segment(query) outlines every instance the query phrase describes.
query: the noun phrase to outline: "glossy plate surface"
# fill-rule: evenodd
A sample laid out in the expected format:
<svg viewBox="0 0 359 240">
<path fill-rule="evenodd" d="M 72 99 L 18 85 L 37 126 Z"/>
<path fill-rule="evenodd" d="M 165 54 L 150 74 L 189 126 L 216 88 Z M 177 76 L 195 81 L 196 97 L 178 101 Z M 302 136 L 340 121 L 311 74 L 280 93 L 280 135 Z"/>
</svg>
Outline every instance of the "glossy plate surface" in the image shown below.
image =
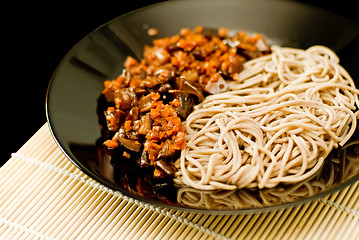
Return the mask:
<svg viewBox="0 0 359 240">
<path fill-rule="evenodd" d="M 122 171 L 124 167 L 114 165 L 100 149 L 101 135 L 97 110 L 104 81 L 117 77 L 122 72 L 124 59 L 130 55 L 140 60 L 144 44 L 150 44 L 154 38 L 147 35 L 147 28 L 152 27 L 159 29 L 158 38 L 177 34 L 182 27 L 193 28 L 198 25 L 211 28 L 225 27 L 233 31 L 257 32 L 263 34 L 270 44 L 301 48 L 305 48 L 317 44 L 325 45 L 334 50 L 341 59 L 341 63 L 348 71 L 359 87 L 359 69 L 357 68 L 359 51 L 359 26 L 339 16 L 317 8 L 294 2 L 266 0 L 244 1 L 233 0 L 219 1 L 209 1 L 171 1 L 147 7 L 119 17 L 97 29 L 80 41 L 63 59 L 56 70 L 49 85 L 46 103 L 47 118 L 53 135 L 60 148 L 71 161 L 86 174 L 108 187 L 120 191 L 126 195 L 155 205 L 185 210 L 228 214 L 254 212 L 282 208 L 316 199 L 346 186 L 359 179 L 359 147 L 356 142 L 359 138 L 357 133 L 347 147 L 333 153 L 320 173 L 312 179 L 293 185 L 279 186 L 273 189 L 205 192 L 191 189 L 172 189 L 168 193 L 167 200 L 163 200 L 162 193 L 158 196 L 140 196 L 131 188 L 124 186 L 123 179 L 127 177 L 131 181 L 137 181 Z"/>
</svg>

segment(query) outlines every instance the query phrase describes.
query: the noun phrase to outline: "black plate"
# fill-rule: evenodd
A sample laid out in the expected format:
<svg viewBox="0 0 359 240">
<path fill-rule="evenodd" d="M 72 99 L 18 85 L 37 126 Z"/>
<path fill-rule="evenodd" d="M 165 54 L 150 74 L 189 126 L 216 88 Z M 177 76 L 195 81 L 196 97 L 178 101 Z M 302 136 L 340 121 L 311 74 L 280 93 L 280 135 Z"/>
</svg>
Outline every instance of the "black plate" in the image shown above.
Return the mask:
<svg viewBox="0 0 359 240">
<path fill-rule="evenodd" d="M 247 213 L 281 208 L 313 200 L 349 185 L 359 179 L 358 147 L 356 143 L 357 135 L 350 141 L 353 145 L 334 152 L 320 173 L 312 179 L 293 185 L 278 186 L 277 188 L 264 190 L 249 190 L 206 192 L 199 192 L 192 189 L 180 189 L 181 195 L 187 200 L 181 203 L 175 203 L 177 191 L 169 190 L 169 200 L 163 200 L 162 196 L 138 196 L 133 187 L 124 187 L 123 180 L 134 176 L 124 176 L 120 166 L 114 166 L 102 151 L 99 143 L 101 136 L 97 112 L 98 102 L 105 80 L 113 79 L 121 73 L 124 60 L 129 55 L 141 59 L 143 47 L 154 39 L 147 34 L 148 27 L 156 27 L 159 31 L 158 38 L 177 34 L 182 27 L 193 28 L 198 25 L 213 28 L 226 27 L 230 30 L 262 33 L 267 39 L 269 44 L 303 48 L 318 44 L 325 45 L 337 52 L 343 65 L 357 82 L 359 78 L 358 61 L 359 47 L 359 26 L 351 21 L 329 12 L 317 8 L 294 2 L 266 0 L 245 1 L 227 0 L 225 1 L 171 1 L 147 7 L 119 17 L 97 29 L 80 41 L 63 59 L 56 70 L 48 88 L 46 107 L 48 122 L 56 142 L 68 158 L 85 173 L 97 181 L 130 197 L 159 206 L 184 210 L 217 213 Z M 209 207 L 197 203 L 214 203 Z M 192 199 L 198 205 L 193 205 L 187 199 Z"/>
</svg>

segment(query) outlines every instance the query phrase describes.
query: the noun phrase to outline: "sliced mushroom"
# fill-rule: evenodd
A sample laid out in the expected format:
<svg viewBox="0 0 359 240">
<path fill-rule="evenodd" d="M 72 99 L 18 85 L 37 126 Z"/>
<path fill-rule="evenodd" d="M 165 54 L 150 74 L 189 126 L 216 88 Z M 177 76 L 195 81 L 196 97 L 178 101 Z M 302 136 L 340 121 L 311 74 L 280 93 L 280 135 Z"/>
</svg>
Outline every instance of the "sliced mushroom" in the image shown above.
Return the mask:
<svg viewBox="0 0 359 240">
<path fill-rule="evenodd" d="M 121 136 L 118 136 L 117 139 L 120 144 L 124 147 L 132 151 L 136 152 L 140 152 L 140 149 L 142 144 L 137 141 L 133 140 L 127 139 Z"/>
<path fill-rule="evenodd" d="M 106 119 L 107 127 L 109 131 L 117 131 L 120 125 L 120 124 L 124 119 L 125 113 L 122 111 L 113 107 L 109 107 L 104 113 Z"/>
<path fill-rule="evenodd" d="M 139 100 L 139 108 L 140 112 L 145 112 L 150 110 L 152 106 L 153 100 L 154 99 L 152 99 L 150 94 L 146 94 L 148 95 L 143 95 Z"/>
<path fill-rule="evenodd" d="M 147 168 L 151 167 L 150 162 L 148 158 L 148 152 L 144 150 L 143 150 L 141 155 L 139 159 L 138 158 L 137 163 L 141 166 L 139 167 L 143 167 Z"/>
<path fill-rule="evenodd" d="M 167 82 L 165 83 L 160 85 L 157 90 L 154 90 L 159 93 L 164 93 L 172 89 L 172 86 Z"/>
<path fill-rule="evenodd" d="M 152 121 L 151 120 L 150 115 L 151 114 L 147 113 L 141 117 L 140 120 L 140 127 L 138 131 L 138 133 L 142 135 L 146 135 L 151 129 L 152 125 Z"/>
<path fill-rule="evenodd" d="M 218 29 L 212 28 L 204 28 L 202 32 L 205 37 L 210 38 L 216 36 L 218 36 Z"/>
<path fill-rule="evenodd" d="M 169 93 L 167 94 L 172 95 L 168 98 L 173 99 L 178 99 L 180 103 L 180 105 L 174 108 L 179 117 L 183 118 L 181 119 L 186 119 L 186 118 L 192 111 L 195 104 L 195 102 L 191 94 L 186 91 L 176 90 L 171 90 L 167 92 Z"/>
<path fill-rule="evenodd" d="M 189 82 L 197 82 L 199 77 L 198 70 L 196 69 L 191 69 L 193 70 L 185 71 L 183 72 L 181 76 L 181 78 L 182 78 L 188 81 Z"/>
<path fill-rule="evenodd" d="M 231 63 L 228 68 L 228 73 L 230 73 L 231 74 L 240 72 L 243 68 L 243 65 L 245 61 L 245 58 L 239 55 L 233 55 L 235 56 L 230 56 L 229 59 L 230 63 Z"/>
<path fill-rule="evenodd" d="M 258 40 L 255 45 L 260 52 L 269 53 L 270 53 L 271 49 L 264 39 L 262 38 L 258 39 Z"/>
<path fill-rule="evenodd" d="M 132 107 L 130 111 L 129 112 L 129 113 L 126 118 L 126 121 L 129 120 L 133 122 L 137 120 L 138 120 L 139 114 L 139 107 Z"/>
<path fill-rule="evenodd" d="M 140 70 L 138 78 L 142 80 L 143 79 L 145 79 L 147 75 L 146 71 L 142 68 L 140 68 Z"/>
<path fill-rule="evenodd" d="M 177 155 L 178 151 L 176 151 L 173 147 L 174 144 L 172 140 L 168 139 L 167 138 L 163 145 L 161 149 L 158 154 L 158 158 L 161 159 L 167 159 L 165 160 L 174 159 Z"/>
<path fill-rule="evenodd" d="M 175 84 L 176 82 L 177 89 L 187 92 L 197 97 L 198 101 L 199 102 L 203 101 L 204 96 L 201 88 L 197 83 L 188 81 L 186 79 L 179 77 L 177 78 Z"/>
<path fill-rule="evenodd" d="M 175 174 L 177 170 L 175 167 L 168 162 L 164 160 L 160 159 L 160 160 L 155 161 L 155 168 L 161 171 L 167 177 L 173 177 Z"/>
<path fill-rule="evenodd" d="M 138 105 L 138 100 L 135 92 L 133 88 L 123 88 L 119 90 L 118 90 L 114 93 L 115 99 L 115 103 L 117 102 L 121 105 L 118 107 L 124 111 L 129 110 L 130 108 Z"/>
<path fill-rule="evenodd" d="M 152 88 L 164 82 L 165 82 L 165 81 L 161 79 L 157 76 L 147 76 L 146 79 L 142 80 L 139 86 L 141 88 Z"/>
</svg>

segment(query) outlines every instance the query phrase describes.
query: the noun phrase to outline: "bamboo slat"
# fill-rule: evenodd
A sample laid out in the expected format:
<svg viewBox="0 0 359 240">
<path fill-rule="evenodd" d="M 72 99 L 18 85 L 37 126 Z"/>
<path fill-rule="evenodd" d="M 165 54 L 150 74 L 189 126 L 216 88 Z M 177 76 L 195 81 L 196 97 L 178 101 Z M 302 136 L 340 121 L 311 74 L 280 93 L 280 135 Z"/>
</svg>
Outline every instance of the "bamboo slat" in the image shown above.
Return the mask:
<svg viewBox="0 0 359 240">
<path fill-rule="evenodd" d="M 94 181 L 79 170 L 64 156 L 55 143 L 50 134 L 47 123 L 20 149 L 11 158 L 0 170 L 0 239 L 221 239 L 359 239 L 359 183 L 357 182 L 340 191 L 316 201 L 294 207 L 270 212 L 244 215 L 215 215 L 183 212 L 156 207 L 133 200 Z"/>
</svg>

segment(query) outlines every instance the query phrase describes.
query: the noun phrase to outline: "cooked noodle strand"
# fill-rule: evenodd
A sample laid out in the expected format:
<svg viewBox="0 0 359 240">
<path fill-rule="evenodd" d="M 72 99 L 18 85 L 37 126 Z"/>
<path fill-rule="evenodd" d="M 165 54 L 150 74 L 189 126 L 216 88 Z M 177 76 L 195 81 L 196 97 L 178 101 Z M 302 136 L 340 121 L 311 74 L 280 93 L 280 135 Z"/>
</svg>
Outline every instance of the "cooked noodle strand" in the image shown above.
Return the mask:
<svg viewBox="0 0 359 240">
<path fill-rule="evenodd" d="M 272 54 L 246 62 L 236 81 L 230 83 L 229 91 L 219 94 L 208 96 L 188 117 L 186 121 L 187 137 L 188 143 L 176 164 L 179 169 L 174 182 L 203 190 L 249 188 L 270 188 L 282 183 L 292 183 L 306 179 L 317 172 L 332 149 L 345 144 L 354 133 L 357 123 L 358 92 L 352 79 L 345 69 L 339 65 L 339 59 L 334 52 L 323 46 L 314 46 L 305 50 L 273 46 Z"/>
</svg>

